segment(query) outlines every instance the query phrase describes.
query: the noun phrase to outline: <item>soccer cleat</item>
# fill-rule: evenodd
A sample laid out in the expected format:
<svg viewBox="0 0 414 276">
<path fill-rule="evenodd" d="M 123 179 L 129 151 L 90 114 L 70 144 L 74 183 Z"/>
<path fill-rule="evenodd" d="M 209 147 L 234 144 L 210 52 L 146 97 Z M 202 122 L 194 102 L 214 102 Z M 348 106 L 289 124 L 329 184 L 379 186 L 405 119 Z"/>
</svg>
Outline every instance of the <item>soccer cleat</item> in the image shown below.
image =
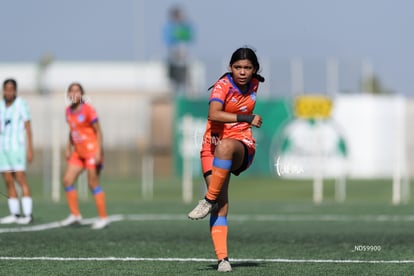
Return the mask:
<svg viewBox="0 0 414 276">
<path fill-rule="evenodd" d="M 27 216 L 25 216 L 17 218 L 17 224 L 20 224 L 25 225 L 29 224 L 33 222 L 33 216 L 31 215 Z"/>
<path fill-rule="evenodd" d="M 0 224 L 9 224 L 16 223 L 18 219 L 18 216 L 14 215 L 10 215 L 5 217 L 4 217 L 0 219 Z"/>
<path fill-rule="evenodd" d="M 225 259 L 223 259 L 219 262 L 217 271 L 220 272 L 231 272 L 232 270 L 232 268 L 229 261 Z"/>
<path fill-rule="evenodd" d="M 60 224 L 63 226 L 67 226 L 75 224 L 80 224 L 82 219 L 82 216 L 80 215 L 76 215 L 70 214 L 67 218 L 61 221 Z"/>
<path fill-rule="evenodd" d="M 216 207 L 216 204 L 213 204 L 209 202 L 205 199 L 201 199 L 203 200 L 200 200 L 197 206 L 188 214 L 188 218 L 195 220 L 204 218 L 205 217 Z"/>
<path fill-rule="evenodd" d="M 104 228 L 108 226 L 109 224 L 109 222 L 108 218 L 100 218 L 94 222 L 91 227 L 91 228 L 95 230 L 99 230 Z"/>
</svg>

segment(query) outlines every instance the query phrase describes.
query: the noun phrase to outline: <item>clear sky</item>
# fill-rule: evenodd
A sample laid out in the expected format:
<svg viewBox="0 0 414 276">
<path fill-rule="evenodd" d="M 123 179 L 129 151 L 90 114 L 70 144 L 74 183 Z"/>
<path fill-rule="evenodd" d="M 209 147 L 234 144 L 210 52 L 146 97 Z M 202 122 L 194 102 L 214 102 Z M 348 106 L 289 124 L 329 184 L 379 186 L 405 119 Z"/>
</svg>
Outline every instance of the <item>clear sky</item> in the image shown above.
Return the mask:
<svg viewBox="0 0 414 276">
<path fill-rule="evenodd" d="M 336 57 L 342 60 L 356 61 L 366 59 L 371 61 L 375 71 L 381 79 L 385 87 L 403 94 L 414 96 L 414 81 L 411 75 L 414 62 L 414 38 L 412 29 L 414 25 L 414 1 L 408 0 L 213 0 L 206 1 L 188 0 L 74 0 L 68 1 L 46 0 L 34 1 L 0 1 L 0 33 L 2 37 L 0 45 L 0 62 L 21 61 L 37 61 L 43 53 L 52 53 L 57 60 L 122 60 L 120 61 L 162 59 L 166 56 L 162 39 L 161 30 L 166 21 L 168 9 L 175 4 L 181 4 L 196 28 L 196 40 L 192 49 L 193 55 L 201 60 L 228 59 L 235 49 L 244 45 L 254 46 L 262 60 L 288 59 L 292 57 L 302 57 L 306 59 L 323 60 L 328 57 Z"/>
</svg>

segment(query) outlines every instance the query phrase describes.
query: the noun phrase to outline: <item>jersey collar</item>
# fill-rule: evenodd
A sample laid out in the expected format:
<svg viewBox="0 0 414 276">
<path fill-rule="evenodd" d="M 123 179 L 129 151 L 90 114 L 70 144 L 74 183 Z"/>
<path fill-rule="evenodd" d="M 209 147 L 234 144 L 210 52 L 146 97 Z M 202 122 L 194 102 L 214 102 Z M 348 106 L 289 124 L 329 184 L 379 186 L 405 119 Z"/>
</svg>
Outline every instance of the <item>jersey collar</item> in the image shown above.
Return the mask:
<svg viewBox="0 0 414 276">
<path fill-rule="evenodd" d="M 71 106 L 69 106 L 69 109 L 71 114 L 75 114 L 81 112 L 83 110 L 84 104 L 85 103 L 80 103 L 80 104 L 79 108 L 75 111 L 72 110 Z"/>
<path fill-rule="evenodd" d="M 241 91 L 239 87 L 235 84 L 232 76 L 231 73 L 228 73 L 227 76 L 228 79 L 234 88 L 236 88 L 238 92 L 244 95 L 249 93 L 250 91 L 251 85 L 251 81 L 249 81 L 248 86 L 248 88 L 246 92 Z"/>
</svg>

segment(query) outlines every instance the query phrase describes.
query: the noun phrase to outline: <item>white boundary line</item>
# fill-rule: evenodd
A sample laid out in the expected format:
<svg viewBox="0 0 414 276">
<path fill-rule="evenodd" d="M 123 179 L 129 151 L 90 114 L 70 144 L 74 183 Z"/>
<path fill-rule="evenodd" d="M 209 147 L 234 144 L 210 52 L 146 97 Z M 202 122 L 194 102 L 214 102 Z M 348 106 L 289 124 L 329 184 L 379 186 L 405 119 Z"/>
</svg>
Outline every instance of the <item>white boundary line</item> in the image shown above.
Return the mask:
<svg viewBox="0 0 414 276">
<path fill-rule="evenodd" d="M 154 258 L 132 257 L 127 257 L 121 258 L 117 257 L 87 258 L 59 257 L 12 257 L 0 256 L 0 261 L 4 260 L 21 261 L 119 261 L 123 262 L 127 261 L 132 262 L 150 261 L 163 262 L 216 262 L 216 259 L 204 258 Z M 231 258 L 232 263 L 244 262 L 263 263 L 324 263 L 355 264 L 410 264 L 414 263 L 414 260 L 367 260 L 337 259 L 339 260 L 331 259 L 284 259 L 280 258 L 272 259 L 261 259 L 245 258 L 247 259 L 239 258 Z"/>
<path fill-rule="evenodd" d="M 245 221 L 268 222 L 305 222 L 309 221 L 330 222 L 414 222 L 414 215 L 387 215 L 383 214 L 377 215 L 342 215 L 326 214 L 322 215 L 302 214 L 290 214 L 246 215 L 229 215 L 229 220 L 242 222 Z M 127 215 L 119 214 L 108 216 L 110 222 L 125 221 L 185 221 L 189 219 L 183 214 L 131 214 Z M 20 226 L 5 228 L 0 227 L 0 234 L 5 233 L 28 232 L 44 231 L 46 230 L 64 227 L 57 221 L 48 223 L 28 226 Z M 98 218 L 87 218 L 82 220 L 82 225 L 90 225 Z"/>
</svg>

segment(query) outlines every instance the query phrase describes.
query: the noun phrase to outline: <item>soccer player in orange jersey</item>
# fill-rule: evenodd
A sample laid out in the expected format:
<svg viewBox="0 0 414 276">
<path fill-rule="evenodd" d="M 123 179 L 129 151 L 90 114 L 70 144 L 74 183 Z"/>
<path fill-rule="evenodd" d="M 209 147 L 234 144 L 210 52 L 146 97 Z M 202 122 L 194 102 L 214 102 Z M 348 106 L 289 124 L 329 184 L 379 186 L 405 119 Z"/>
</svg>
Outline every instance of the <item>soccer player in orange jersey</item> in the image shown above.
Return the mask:
<svg viewBox="0 0 414 276">
<path fill-rule="evenodd" d="M 92 229 L 101 229 L 106 227 L 109 223 L 106 210 L 105 194 L 102 188 L 99 184 L 99 173 L 102 167 L 103 163 L 102 134 L 96 111 L 91 105 L 84 101 L 84 91 L 82 86 L 78 83 L 71 83 L 68 89 L 68 96 L 70 103 L 66 110 L 66 119 L 70 129 L 68 144 L 66 150 L 67 166 L 63 181 L 65 192 L 70 211 L 70 215 L 60 223 L 65 226 L 81 222 L 82 218 L 78 205 L 78 198 L 74 183 L 81 172 L 85 169 L 87 170 L 87 177 L 89 186 L 94 197 L 99 217 L 92 225 Z"/>
<path fill-rule="evenodd" d="M 200 200 L 198 204 L 187 216 L 191 219 L 202 219 L 210 213 L 210 231 L 218 262 L 218 271 L 232 271 L 228 258 L 227 247 L 227 239 L 228 187 L 231 173 L 238 175 L 251 165 L 255 152 L 255 140 L 252 135 L 251 126 L 260 127 L 262 123 L 262 117 L 253 113 L 259 82 L 264 82 L 264 78 L 258 74 L 260 67 L 256 54 L 251 48 L 238 48 L 233 54 L 229 63 L 230 71 L 222 76 L 215 84 L 210 96 L 207 125 L 203 140 L 201 155 L 202 169 L 208 189 L 204 199 Z"/>
</svg>

